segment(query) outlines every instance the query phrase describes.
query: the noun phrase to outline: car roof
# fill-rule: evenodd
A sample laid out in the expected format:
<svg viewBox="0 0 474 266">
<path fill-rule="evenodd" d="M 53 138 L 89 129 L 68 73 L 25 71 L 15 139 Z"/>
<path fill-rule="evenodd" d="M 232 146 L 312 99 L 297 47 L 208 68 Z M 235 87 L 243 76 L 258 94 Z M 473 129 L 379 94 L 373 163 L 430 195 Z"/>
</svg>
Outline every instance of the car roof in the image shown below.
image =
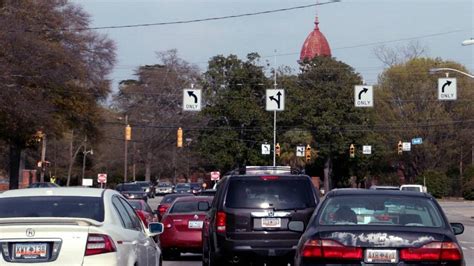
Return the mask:
<svg viewBox="0 0 474 266">
<path fill-rule="evenodd" d="M 213 200 L 213 197 L 205 196 L 188 196 L 184 197 L 180 197 L 178 198 L 173 202 L 181 202 L 185 201 L 190 202 L 194 202 L 202 200 L 206 200 L 211 201 Z"/>
<path fill-rule="evenodd" d="M 53 188 L 35 188 L 21 189 L 9 190 L 4 192 L 0 194 L 0 198 L 15 197 L 20 197 L 41 196 L 73 196 L 96 197 L 101 197 L 104 192 L 104 189 L 96 188 L 74 187 L 55 187 Z"/>
<path fill-rule="evenodd" d="M 432 196 L 426 193 L 416 192 L 411 191 L 391 190 L 384 190 L 364 189 L 348 188 L 346 189 L 336 189 L 332 190 L 325 195 L 328 197 L 340 196 L 355 195 L 353 196 L 360 195 L 376 195 L 397 196 L 406 196 L 419 197 L 432 198 Z"/>
</svg>

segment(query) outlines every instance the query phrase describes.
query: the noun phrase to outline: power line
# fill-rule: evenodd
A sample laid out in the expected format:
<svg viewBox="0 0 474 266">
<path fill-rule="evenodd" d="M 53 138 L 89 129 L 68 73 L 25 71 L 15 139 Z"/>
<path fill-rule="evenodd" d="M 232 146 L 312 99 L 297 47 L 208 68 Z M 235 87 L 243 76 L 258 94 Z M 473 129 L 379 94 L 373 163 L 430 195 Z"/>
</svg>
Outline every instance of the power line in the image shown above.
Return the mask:
<svg viewBox="0 0 474 266">
<path fill-rule="evenodd" d="M 141 24 L 134 24 L 110 26 L 89 27 L 81 28 L 75 28 L 71 30 L 79 31 L 90 30 L 113 29 L 130 28 L 143 27 L 160 26 L 181 24 L 185 24 L 201 22 L 221 20 L 228 19 L 244 17 L 260 15 L 281 12 L 289 11 L 293 10 L 309 8 L 311 7 L 330 4 L 340 2 L 340 0 L 332 0 L 328 2 L 297 6 L 286 8 L 277 9 L 255 12 L 241 14 L 224 16 L 204 18 L 198 19 L 185 20 L 166 22 L 147 23 Z"/>
</svg>

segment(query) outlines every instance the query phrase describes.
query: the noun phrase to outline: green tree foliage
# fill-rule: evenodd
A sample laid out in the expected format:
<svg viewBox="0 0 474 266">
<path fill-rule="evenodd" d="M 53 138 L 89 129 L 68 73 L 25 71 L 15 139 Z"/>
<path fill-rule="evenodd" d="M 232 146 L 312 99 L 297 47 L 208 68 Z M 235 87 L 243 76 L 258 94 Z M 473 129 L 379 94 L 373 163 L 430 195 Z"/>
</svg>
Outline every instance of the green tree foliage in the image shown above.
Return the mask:
<svg viewBox="0 0 474 266">
<path fill-rule="evenodd" d="M 437 94 L 437 79 L 443 75 L 430 75 L 429 70 L 434 67 L 448 67 L 466 71 L 462 65 L 439 59 L 415 58 L 403 63 L 396 64 L 385 70 L 380 76 L 375 96 L 376 124 L 375 130 L 379 133 L 384 143 L 386 152 L 386 161 L 396 162 L 402 170 L 402 179 L 407 178 L 406 182 L 413 182 L 414 177 L 424 172 L 428 169 L 441 169 L 445 172 L 453 165 L 459 165 L 459 161 L 462 154 L 462 147 L 471 142 L 471 121 L 474 114 L 474 109 L 472 104 L 474 93 L 468 80 L 463 76 L 452 73 L 451 77 L 457 77 L 458 91 L 458 101 L 439 101 Z M 400 157 L 397 153 L 396 147 L 399 140 L 408 141 L 415 137 L 420 137 L 424 139 L 422 145 L 413 145 L 411 152 L 404 152 Z"/>
<path fill-rule="evenodd" d="M 209 62 L 208 70 L 204 74 L 203 86 L 206 104 L 202 114 L 207 122 L 206 129 L 201 131 L 198 143 L 198 149 L 208 164 L 204 167 L 209 170 L 218 169 L 225 172 L 239 165 L 268 165 L 271 161 L 270 156 L 261 156 L 261 144 L 266 141 L 270 143 L 272 139 L 272 124 L 273 120 L 272 113 L 265 111 L 265 90 L 270 85 L 264 73 L 264 68 L 258 65 L 259 55 L 250 53 L 245 61 L 238 58 L 234 55 L 213 57 Z"/>
<path fill-rule="evenodd" d="M 98 101 L 105 99 L 109 91 L 109 82 L 106 77 L 114 64 L 114 43 L 102 35 L 84 29 L 89 25 L 89 17 L 82 9 L 66 0 L 37 1 L 29 0 L 20 1 L 6 0 L 0 2 L 0 79 L 0 138 L 6 141 L 11 147 L 10 167 L 11 187 L 16 189 L 19 157 L 20 152 L 30 141 L 34 133 L 40 129 L 50 136 L 61 136 L 66 129 L 77 128 L 92 135 L 97 133 L 97 124 L 100 119 Z"/>
<path fill-rule="evenodd" d="M 423 171 L 422 175 L 418 176 L 415 183 L 422 184 L 424 180 L 425 181 L 428 192 L 437 198 L 441 198 L 447 195 L 449 191 L 449 180 L 445 173 L 435 170 L 428 170 L 424 172 Z"/>
<path fill-rule="evenodd" d="M 329 179 L 333 169 L 338 169 L 332 184 L 344 183 L 349 177 L 352 168 L 360 162 L 364 161 L 361 150 L 363 144 L 368 144 L 366 140 L 368 135 L 361 129 L 370 124 L 371 110 L 362 108 L 354 108 L 354 85 L 362 84 L 361 77 L 347 64 L 328 57 L 315 57 L 312 61 L 301 62 L 301 73 L 296 77 L 285 77 L 283 83 L 287 94 L 286 103 L 287 107 L 282 114 L 282 122 L 289 131 L 295 128 L 304 128 L 311 131 L 312 139 L 311 146 L 318 149 L 318 161 L 314 162 L 320 165 L 326 170 L 325 177 L 326 189 L 329 189 Z M 355 159 L 349 161 L 349 147 L 352 142 L 358 151 Z M 320 166 L 317 175 L 321 176 L 322 169 Z"/>
</svg>

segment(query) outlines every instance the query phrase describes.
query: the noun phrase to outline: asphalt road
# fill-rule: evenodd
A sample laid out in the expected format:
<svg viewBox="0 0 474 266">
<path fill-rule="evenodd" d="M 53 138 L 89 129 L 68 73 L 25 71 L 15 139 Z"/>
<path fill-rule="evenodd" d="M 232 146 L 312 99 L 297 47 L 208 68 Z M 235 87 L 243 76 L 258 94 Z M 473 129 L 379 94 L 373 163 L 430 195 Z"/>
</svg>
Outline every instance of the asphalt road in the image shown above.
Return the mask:
<svg viewBox="0 0 474 266">
<path fill-rule="evenodd" d="M 474 202 L 462 201 L 439 201 L 450 222 L 458 222 L 464 224 L 465 230 L 463 234 L 457 236 L 462 248 L 466 262 L 466 265 L 474 265 Z M 202 265 L 201 260 L 201 254 L 183 254 L 180 259 L 178 259 L 171 261 L 164 261 L 164 266 L 193 266 Z M 157 197 L 148 201 L 152 209 L 156 210 L 162 197 Z"/>
</svg>

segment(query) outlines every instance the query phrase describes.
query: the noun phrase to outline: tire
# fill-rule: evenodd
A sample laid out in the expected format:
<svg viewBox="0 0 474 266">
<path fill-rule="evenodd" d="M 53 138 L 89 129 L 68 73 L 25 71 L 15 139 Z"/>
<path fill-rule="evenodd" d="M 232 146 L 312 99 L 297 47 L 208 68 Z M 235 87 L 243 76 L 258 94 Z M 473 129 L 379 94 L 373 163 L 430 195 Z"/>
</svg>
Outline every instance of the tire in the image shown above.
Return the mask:
<svg viewBox="0 0 474 266">
<path fill-rule="evenodd" d="M 175 250 L 166 249 L 162 249 L 162 255 L 164 260 L 170 260 L 175 259 L 179 257 L 180 257 L 180 252 Z"/>
</svg>

